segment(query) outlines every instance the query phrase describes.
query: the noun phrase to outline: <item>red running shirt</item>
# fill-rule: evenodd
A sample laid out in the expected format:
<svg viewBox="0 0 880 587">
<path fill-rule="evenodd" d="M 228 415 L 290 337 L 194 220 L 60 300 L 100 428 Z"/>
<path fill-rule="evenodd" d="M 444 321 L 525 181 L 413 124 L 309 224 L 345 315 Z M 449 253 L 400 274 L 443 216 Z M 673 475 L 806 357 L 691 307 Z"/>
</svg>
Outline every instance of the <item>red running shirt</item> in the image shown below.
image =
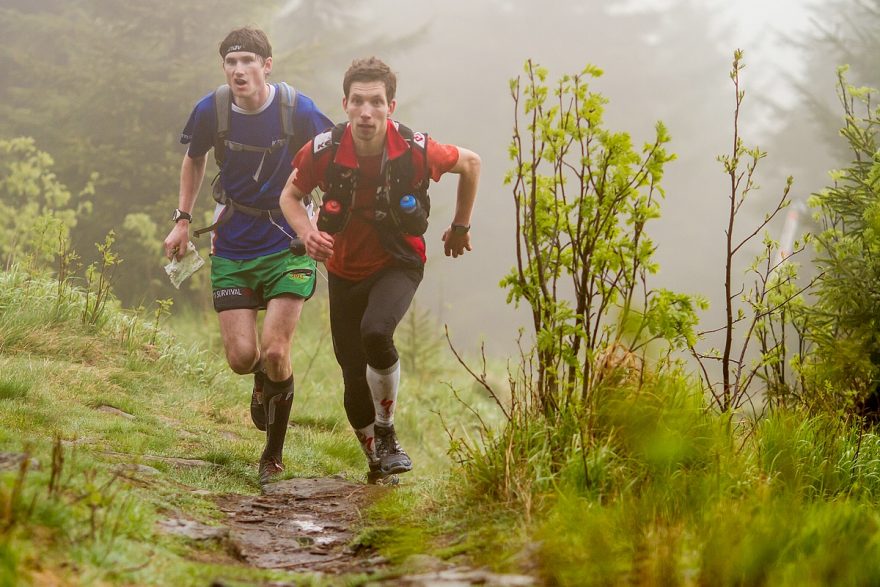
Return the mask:
<svg viewBox="0 0 880 587">
<path fill-rule="evenodd" d="M 382 155 L 360 157 L 355 154 L 350 129 L 347 128 L 340 142 L 335 159 L 338 164 L 358 167 L 358 181 L 350 220 L 344 230 L 334 236 L 334 252 L 327 264 L 328 271 L 341 278 L 354 281 L 359 281 L 386 267 L 394 264 L 395 259 L 381 243 L 377 229 L 372 220 L 377 188 L 382 180 L 380 176 Z M 304 193 L 308 193 L 317 187 L 326 192 L 325 174 L 331 158 L 320 153 L 315 157 L 311 140 L 297 154 L 292 164 L 295 169 L 293 184 Z M 438 143 L 429 137 L 427 141 L 428 170 L 432 179 L 436 182 L 457 164 L 459 153 L 457 146 Z M 398 157 L 409 147 L 389 120 L 386 148 L 389 160 Z M 407 237 L 409 242 L 424 261 L 425 255 L 423 238 Z M 417 170 L 416 182 L 420 180 Z"/>
</svg>

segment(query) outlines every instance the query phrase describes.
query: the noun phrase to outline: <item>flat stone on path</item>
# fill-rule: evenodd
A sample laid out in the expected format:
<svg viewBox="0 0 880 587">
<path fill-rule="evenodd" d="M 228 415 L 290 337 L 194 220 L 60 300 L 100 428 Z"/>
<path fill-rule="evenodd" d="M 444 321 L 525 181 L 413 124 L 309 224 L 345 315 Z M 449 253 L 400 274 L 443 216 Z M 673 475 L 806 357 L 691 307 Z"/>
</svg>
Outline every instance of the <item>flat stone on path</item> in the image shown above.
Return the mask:
<svg viewBox="0 0 880 587">
<path fill-rule="evenodd" d="M 229 541 L 242 561 L 255 567 L 331 574 L 368 572 L 375 569 L 376 563 L 353 553 L 347 546 L 354 536 L 353 528 L 360 520 L 359 511 L 388 489 L 383 487 L 353 483 L 337 477 L 290 479 L 264 486 L 264 496 L 227 495 L 218 498 L 218 507 L 228 515 Z"/>
<path fill-rule="evenodd" d="M 103 451 L 103 454 L 110 456 L 153 461 L 158 461 L 170 464 L 176 467 L 190 468 L 201 467 L 211 467 L 216 465 L 214 463 L 198 459 L 194 459 L 153 455 L 148 454 L 136 455 L 113 451 Z"/>
<path fill-rule="evenodd" d="M 134 415 L 127 413 L 119 409 L 109 405 L 101 405 L 96 408 L 98 411 L 122 417 L 131 420 L 135 419 Z"/>
<path fill-rule="evenodd" d="M 367 587 L 375 587 L 387 585 L 392 585 L 406 587 L 466 587 L 476 585 L 491 587 L 530 587 L 536 585 L 535 579 L 521 575 L 497 574 L 485 570 L 462 567 L 464 568 L 454 568 L 436 572 L 396 577 L 387 581 L 367 583 Z"/>
<path fill-rule="evenodd" d="M 162 473 L 157 469 L 144 464 L 134 463 L 127 464 L 122 464 L 116 467 L 116 470 L 122 473 L 129 474 L 135 474 L 137 473 L 149 475 L 159 475 Z"/>
<path fill-rule="evenodd" d="M 210 526 L 191 520 L 176 518 L 172 518 L 158 521 L 156 526 L 164 533 L 182 536 L 196 540 L 207 540 L 225 537 L 228 533 L 228 529 L 225 527 Z"/>
<path fill-rule="evenodd" d="M 29 455 L 24 453 L 0 453 L 0 471 L 19 469 L 21 465 L 25 460 L 29 460 L 28 467 L 30 469 L 38 470 L 40 467 L 38 461 Z"/>
</svg>

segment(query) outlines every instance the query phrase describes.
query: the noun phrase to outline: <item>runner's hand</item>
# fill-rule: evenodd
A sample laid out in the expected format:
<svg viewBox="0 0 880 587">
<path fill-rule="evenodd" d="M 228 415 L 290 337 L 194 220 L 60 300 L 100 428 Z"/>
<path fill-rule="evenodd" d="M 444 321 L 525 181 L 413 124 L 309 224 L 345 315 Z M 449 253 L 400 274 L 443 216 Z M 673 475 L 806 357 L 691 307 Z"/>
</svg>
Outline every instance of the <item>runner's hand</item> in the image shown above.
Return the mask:
<svg viewBox="0 0 880 587">
<path fill-rule="evenodd" d="M 173 257 L 180 261 L 187 252 L 187 247 L 189 240 L 189 222 L 185 220 L 178 221 L 164 241 L 164 248 L 166 256 L 169 260 Z"/>
<path fill-rule="evenodd" d="M 302 239 L 306 247 L 307 254 L 319 262 L 326 262 L 333 254 L 334 237 L 328 233 L 315 230 L 311 230 Z"/>
<path fill-rule="evenodd" d="M 470 234 L 466 233 L 462 234 L 453 232 L 450 226 L 443 233 L 442 238 L 444 245 L 444 251 L 446 256 L 451 256 L 455 258 L 464 254 L 465 251 L 471 251 L 472 249 L 470 242 Z"/>
</svg>

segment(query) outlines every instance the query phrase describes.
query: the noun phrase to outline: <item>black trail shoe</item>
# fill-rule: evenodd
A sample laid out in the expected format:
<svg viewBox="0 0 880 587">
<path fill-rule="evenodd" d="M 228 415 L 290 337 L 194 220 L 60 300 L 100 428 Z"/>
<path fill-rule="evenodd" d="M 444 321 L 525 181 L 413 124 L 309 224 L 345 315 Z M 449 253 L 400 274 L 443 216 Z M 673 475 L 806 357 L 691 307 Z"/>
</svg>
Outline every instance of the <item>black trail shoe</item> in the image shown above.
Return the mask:
<svg viewBox="0 0 880 587">
<path fill-rule="evenodd" d="M 262 399 L 263 395 L 264 374 L 261 371 L 254 373 L 254 384 L 250 404 L 250 412 L 251 418 L 256 428 L 261 431 L 266 431 L 266 414 Z"/>
<path fill-rule="evenodd" d="M 388 485 L 395 486 L 399 484 L 399 477 L 395 474 L 386 474 L 381 471 L 379 461 L 369 462 L 369 470 L 367 474 L 367 483 L 373 485 Z"/>
<path fill-rule="evenodd" d="M 379 470 L 382 474 L 387 475 L 409 472 L 412 468 L 412 462 L 400 445 L 397 439 L 393 425 L 382 425 L 377 423 L 374 425 L 375 435 L 375 447 L 376 455 L 379 461 Z"/>
<path fill-rule="evenodd" d="M 283 472 L 284 468 L 280 460 L 273 456 L 265 458 L 261 458 L 259 465 L 259 481 L 261 485 L 269 484 L 275 476 Z"/>
</svg>

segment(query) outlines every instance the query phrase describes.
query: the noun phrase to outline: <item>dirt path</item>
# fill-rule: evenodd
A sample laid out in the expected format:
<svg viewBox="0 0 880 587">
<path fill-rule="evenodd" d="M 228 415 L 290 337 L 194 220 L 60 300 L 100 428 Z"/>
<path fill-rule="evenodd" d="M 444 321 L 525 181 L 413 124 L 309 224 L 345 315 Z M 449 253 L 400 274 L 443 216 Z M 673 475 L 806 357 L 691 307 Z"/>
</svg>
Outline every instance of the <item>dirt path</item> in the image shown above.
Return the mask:
<svg viewBox="0 0 880 587">
<path fill-rule="evenodd" d="M 157 522 L 157 531 L 193 539 L 218 541 L 226 547 L 225 551 L 193 549 L 189 554 L 193 559 L 216 564 L 242 563 L 259 568 L 318 574 L 334 577 L 354 574 L 375 575 L 366 585 L 372 587 L 396 586 L 419 587 L 460 587 L 472 585 L 495 587 L 524 587 L 538 584 L 534 578 L 520 575 L 502 575 L 451 563 L 426 555 L 414 555 L 398 568 L 392 568 L 388 561 L 369 549 L 352 549 L 355 529 L 362 526 L 361 511 L 394 487 L 353 483 L 339 477 L 288 479 L 264 486 L 262 495 L 218 494 L 211 497 L 227 517 L 223 525 L 215 526 L 172 515 Z M 150 486 L 150 478 L 161 473 L 155 468 L 135 462 L 124 462 L 116 465 L 117 472 L 127 479 Z M 180 467 L 211 466 L 206 461 L 142 455 L 137 460 L 159 460 Z M 18 468 L 29 457 L 24 453 L 0 453 L 0 471 Z M 212 587 L 224 587 L 226 579 L 219 577 L 212 582 Z M 208 490 L 190 490 L 207 498 L 212 495 Z M 106 452 L 110 457 L 131 456 L 124 453 Z M 30 461 L 33 468 L 39 468 L 37 461 Z M 272 583 L 272 587 L 284 587 L 282 583 Z"/>
<path fill-rule="evenodd" d="M 337 574 L 365 572 L 378 570 L 385 564 L 383 559 L 359 555 L 351 550 L 348 545 L 354 537 L 351 528 L 356 527 L 360 518 L 360 510 L 386 491 L 385 487 L 355 484 L 336 477 L 311 479 L 291 479 L 264 486 L 264 496 L 227 495 L 218 499 L 219 508 L 227 514 L 228 540 L 240 559 L 248 564 L 256 567 Z"/>
<path fill-rule="evenodd" d="M 164 531 L 180 534 L 196 539 L 219 539 L 224 541 L 236 560 L 255 567 L 334 576 L 359 573 L 377 576 L 368 586 L 401 585 L 412 587 L 432 587 L 480 585 L 499 587 L 523 587 L 537 584 L 533 578 L 519 575 L 499 575 L 484 570 L 454 565 L 426 555 L 414 556 L 399 569 L 391 569 L 388 561 L 368 550 L 353 550 L 351 546 L 355 528 L 360 526 L 362 509 L 393 487 L 351 483 L 339 477 L 290 479 L 267 485 L 260 496 L 236 495 L 218 496 L 215 500 L 227 517 L 224 527 L 212 527 L 185 520 L 167 520 L 162 524 Z M 225 585 L 219 579 L 214 586 Z"/>
</svg>

